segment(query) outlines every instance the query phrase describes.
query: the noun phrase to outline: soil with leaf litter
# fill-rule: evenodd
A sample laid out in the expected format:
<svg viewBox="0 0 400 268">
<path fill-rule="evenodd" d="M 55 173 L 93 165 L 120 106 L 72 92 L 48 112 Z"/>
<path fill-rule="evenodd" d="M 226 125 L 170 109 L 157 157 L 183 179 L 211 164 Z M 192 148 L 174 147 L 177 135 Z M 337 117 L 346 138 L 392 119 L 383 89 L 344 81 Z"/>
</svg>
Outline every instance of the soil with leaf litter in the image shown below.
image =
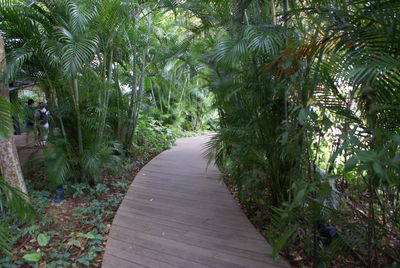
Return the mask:
<svg viewBox="0 0 400 268">
<path fill-rule="evenodd" d="M 92 188 L 85 184 L 74 184 L 66 186 L 66 199 L 59 204 L 55 204 L 50 201 L 52 197 L 37 191 L 32 199 L 35 205 L 35 198 L 41 200 L 43 213 L 34 224 L 27 224 L 21 227 L 16 227 L 18 239 L 14 245 L 11 256 L 0 257 L 0 267 L 97 267 L 101 267 L 105 247 L 113 218 L 133 179 L 137 173 L 155 154 L 146 154 L 152 156 L 143 161 L 131 163 L 124 167 L 124 171 L 117 175 L 104 174 L 102 183 Z M 38 180 L 38 173 L 44 176 L 42 172 L 35 172 L 34 177 Z"/>
<path fill-rule="evenodd" d="M 239 190 L 233 181 L 233 179 L 229 174 L 225 173 L 224 180 L 231 193 L 247 216 L 260 233 L 267 239 L 269 237 L 270 215 L 265 208 L 257 207 L 252 200 L 241 200 Z M 306 253 L 306 248 L 311 246 L 309 244 L 305 245 L 312 235 L 312 226 L 306 225 L 298 229 L 299 237 L 291 246 L 286 248 L 279 254 L 289 261 L 292 267 L 313 267 L 311 255 Z M 378 244 L 375 253 L 375 267 L 381 267 L 396 268 L 400 267 L 396 263 L 400 263 L 400 234 L 391 233 Z M 367 208 L 366 206 L 365 195 L 357 200 L 346 191 L 346 187 L 342 185 L 337 185 L 338 189 L 347 195 L 346 206 L 353 207 L 360 214 L 366 214 L 361 216 L 345 212 L 343 217 L 339 217 L 333 224 L 339 226 L 346 222 L 365 227 L 365 221 Z M 347 249 L 347 255 L 337 254 L 330 256 L 330 263 L 329 267 L 338 267 L 342 268 L 355 267 L 367 267 L 368 265 L 366 261 L 368 253 L 366 249 L 362 250 L 354 248 Z M 391 226 L 386 226 L 386 232 L 392 230 Z M 329 251 L 329 245 L 322 250 Z M 387 263 L 393 263 L 388 266 Z"/>
</svg>

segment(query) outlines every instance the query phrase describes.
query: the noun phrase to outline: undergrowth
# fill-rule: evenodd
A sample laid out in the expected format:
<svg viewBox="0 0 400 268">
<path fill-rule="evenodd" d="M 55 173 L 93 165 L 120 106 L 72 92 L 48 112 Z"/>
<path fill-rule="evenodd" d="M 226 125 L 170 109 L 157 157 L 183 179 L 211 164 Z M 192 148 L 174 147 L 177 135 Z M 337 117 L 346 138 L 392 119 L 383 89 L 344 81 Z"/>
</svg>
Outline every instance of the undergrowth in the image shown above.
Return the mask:
<svg viewBox="0 0 400 268">
<path fill-rule="evenodd" d="M 86 183 L 64 183 L 65 199 L 59 204 L 53 204 L 54 193 L 47 189 L 44 183 L 44 166 L 34 165 L 35 172 L 31 172 L 28 185 L 30 196 L 37 213 L 36 220 L 32 223 L 13 221 L 8 216 L 1 219 L 9 221 L 10 243 L 12 250 L 11 255 L 0 255 L 0 266 L 5 268 L 28 267 L 101 267 L 103 254 L 113 218 L 131 182 L 140 168 L 160 151 L 143 150 L 135 155 L 136 161 L 128 160 L 121 166 L 118 174 L 102 174 L 102 182 L 93 187 Z"/>
</svg>

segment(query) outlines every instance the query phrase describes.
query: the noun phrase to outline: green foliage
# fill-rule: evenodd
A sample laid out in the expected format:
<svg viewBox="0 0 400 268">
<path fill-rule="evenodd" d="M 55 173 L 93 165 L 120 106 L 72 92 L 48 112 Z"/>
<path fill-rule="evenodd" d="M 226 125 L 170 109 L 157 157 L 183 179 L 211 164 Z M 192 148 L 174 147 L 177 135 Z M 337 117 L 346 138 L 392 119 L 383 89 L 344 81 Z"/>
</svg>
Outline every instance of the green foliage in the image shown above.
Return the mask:
<svg viewBox="0 0 400 268">
<path fill-rule="evenodd" d="M 55 186 L 62 184 L 67 197 L 87 199 L 88 206 L 75 208 L 75 217 L 82 217 L 82 223 L 94 231 L 85 234 L 77 233 L 67 243 L 61 242 L 46 226 L 53 226 L 55 222 L 52 217 L 44 216 L 32 225 L 22 225 L 33 216 L 29 213 L 31 206 L 24 207 L 8 194 L 9 189 L 0 184 L 0 195 L 3 211 L 22 215 L 18 221 L 12 216 L 3 217 L 0 222 L 0 244 L 2 249 L 8 249 L 27 237 L 36 238 L 39 251 L 27 251 L 14 263 L 7 257 L 1 260 L 1 266 L 7 267 L 37 265 L 42 262 L 51 267 L 83 265 L 88 267 L 102 249 L 103 235 L 107 228 L 103 222 L 105 218 L 111 217 L 123 198 L 123 194 L 116 194 L 104 200 L 100 199 L 115 188 L 123 190 L 129 186 L 125 181 L 106 186 L 102 175 L 120 170 L 125 155 L 142 156 L 136 160 L 143 163 L 152 156 L 172 146 L 177 132 L 181 137 L 187 131 L 197 132 L 216 127 L 216 115 L 212 106 L 213 97 L 207 87 L 207 82 L 198 70 L 199 59 L 191 55 L 190 32 L 183 27 L 176 27 L 178 23 L 172 13 L 161 11 L 158 1 L 143 1 L 128 5 L 123 1 L 73 1 L 42 1 L 29 3 L 24 0 L 0 1 L 0 31 L 5 40 L 8 71 L 1 75 L 1 80 L 10 83 L 16 80 L 36 82 L 42 91 L 51 115 L 49 137 L 43 162 L 46 167 L 46 181 L 35 182 L 35 188 L 42 191 L 31 191 L 30 196 L 39 214 L 47 211 Z M 4 137 L 11 129 L 10 104 L 0 98 L 0 136 Z M 82 246 L 82 240 L 91 247 L 86 253 L 75 256 L 77 264 L 70 264 L 68 248 Z M 15 107 L 20 120 L 36 121 L 20 100 L 16 100 Z"/>
<path fill-rule="evenodd" d="M 172 139 L 150 120 L 144 122 L 142 118 L 152 117 L 157 120 L 160 127 L 170 124 L 186 130 L 197 130 L 208 127 L 204 116 L 210 111 L 211 102 L 204 79 L 196 74 L 195 65 L 197 61 L 188 52 L 190 42 L 181 37 L 187 34 L 186 29 L 174 27 L 174 20 L 171 14 L 160 14 L 156 3 L 148 2 L 135 5 L 126 5 L 120 1 L 57 1 L 29 4 L 21 0 L 11 3 L 5 2 L 0 8 L 0 19 L 5 22 L 0 25 L 6 42 L 8 69 L 6 76 L 9 81 L 16 78 L 37 81 L 46 94 L 49 109 L 52 116 L 49 141 L 52 145 L 47 149 L 45 162 L 48 166 L 48 178 L 54 186 L 68 181 L 98 183 L 100 173 L 112 167 L 118 167 L 123 148 L 128 155 L 132 149 L 132 142 L 154 146 L 153 151 L 158 152 L 169 147 Z M 135 136 L 138 128 L 145 131 L 150 137 L 145 137 L 141 134 Z M 151 133 L 149 129 L 156 130 L 156 134 Z M 187 50 L 183 56 L 181 49 Z"/>
<path fill-rule="evenodd" d="M 265 2 L 255 1 L 235 6 L 236 1 L 228 1 L 233 7 L 225 13 L 214 1 L 204 1 L 205 5 L 219 13 L 201 24 L 207 30 L 210 41 L 206 49 L 208 53 L 203 61 L 209 65 L 208 81 L 220 116 L 220 128 L 208 145 L 208 153 L 228 175 L 228 181 L 238 193 L 239 198 L 253 220 L 265 228 L 272 225 L 268 232 L 276 254 L 282 250 L 289 254 L 300 244 L 304 250 L 301 255 L 315 266 L 328 267 L 337 253 L 353 260 L 357 265 L 373 267 L 378 263 L 375 252 L 380 250 L 398 260 L 398 250 L 380 247 L 380 243 L 399 235 L 398 213 L 391 213 L 398 204 L 398 146 L 396 140 L 400 125 L 397 119 L 399 68 L 399 39 L 390 33 L 399 31 L 398 2 L 391 1 L 289 1 L 289 7 L 279 1 L 267 16 L 260 11 Z M 335 225 L 340 232 L 329 248 L 323 245 L 317 226 L 321 223 Z M 281 22 L 270 16 L 276 12 L 286 14 Z M 204 8 L 192 7 L 199 13 Z M 267 25 L 265 21 L 278 21 Z"/>
<path fill-rule="evenodd" d="M 106 184 L 98 184 L 93 188 L 89 184 L 77 183 L 68 183 L 65 187 L 66 201 L 59 205 L 49 206 L 52 196 L 46 190 L 42 191 L 30 190 L 32 200 L 38 213 L 37 221 L 31 224 L 26 224 L 26 221 L 8 221 L 12 223 L 7 229 L 10 247 L 19 241 L 27 239 L 31 240 L 28 244 L 33 248 L 27 251 L 22 250 L 11 258 L 1 255 L 0 262 L 1 267 L 30 266 L 44 262 L 50 267 L 69 267 L 76 261 L 83 265 L 88 266 L 98 260 L 99 253 L 104 250 L 105 235 L 109 230 L 105 224 L 114 214 L 122 200 L 128 185 L 125 180 L 114 179 Z M 75 208 L 73 214 L 68 216 L 68 221 L 64 222 L 59 218 L 68 206 L 71 197 L 74 198 L 79 206 Z M 60 223 L 64 224 L 62 228 L 58 226 Z M 73 257 L 75 261 L 71 261 Z M 76 225 L 74 229 L 70 230 Z"/>
<path fill-rule="evenodd" d="M 9 223 L 13 223 L 14 219 L 18 219 L 22 221 L 29 222 L 33 220 L 36 214 L 35 210 L 32 205 L 27 196 L 23 193 L 9 185 L 1 176 L 0 179 L 0 241 L 0 245 L 1 253 L 9 253 L 12 245 L 12 241 L 10 238 L 10 232 Z"/>
<path fill-rule="evenodd" d="M 39 234 L 37 238 L 38 244 L 42 247 L 47 246 L 49 242 L 50 239 L 46 234 L 42 233 L 40 234 Z"/>
<path fill-rule="evenodd" d="M 135 142 L 138 147 L 146 150 L 149 148 L 154 153 L 158 153 L 162 151 L 171 147 L 175 141 L 175 137 L 171 129 L 162 125 L 160 122 L 150 117 L 141 117 L 139 121 L 137 129 L 137 135 L 135 138 Z"/>
<path fill-rule="evenodd" d="M 0 8 L 0 29 L 6 40 L 8 70 L 2 79 L 25 79 L 38 81 L 46 93 L 52 115 L 50 145 L 46 152 L 47 176 L 54 186 L 63 183 L 69 196 L 91 198 L 88 206 L 76 208 L 75 216 L 81 216 L 83 223 L 103 230 L 101 219 L 109 216 L 108 209 L 116 209 L 123 197 L 117 194 L 105 200 L 95 200 L 111 190 L 101 179 L 101 174 L 121 165 L 123 155 L 144 154 L 148 157 L 172 146 L 176 137 L 209 130 L 217 132 L 208 145 L 208 153 L 227 174 L 230 183 L 253 220 L 263 226 L 272 225 L 269 235 L 277 253 L 282 250 L 288 252 L 296 245 L 303 244 L 303 256 L 315 266 L 329 266 L 338 254 L 354 259 L 357 264 L 370 267 L 381 264 L 375 257 L 380 254 L 398 259 L 399 252 L 392 246 L 380 246 L 399 234 L 399 130 L 399 69 L 400 41 L 399 2 L 394 0 L 378 1 L 359 0 L 251 1 L 140 1 L 130 6 L 122 1 L 49 1 L 28 3 L 21 1 L 2 1 Z M 318 233 L 318 224 L 332 224 L 340 231 L 328 248 Z M 0 99 L 0 122 L 10 123 L 8 104 Z M 79 256 L 76 261 L 87 266 L 93 259 L 95 248 L 86 256 Z M 1 124 L 0 131 L 2 137 L 9 129 Z M 70 242 L 76 247 L 80 243 L 75 236 Z M 125 183 L 117 183 L 112 187 L 127 188 Z M 79 237 L 94 241 L 93 235 L 85 235 Z M 59 256 L 60 266 L 67 257 Z"/>
<path fill-rule="evenodd" d="M 23 257 L 26 261 L 31 262 L 36 262 L 40 261 L 41 257 L 42 257 L 40 253 L 27 253 L 29 254 L 25 254 Z"/>
<path fill-rule="evenodd" d="M 11 104 L 2 96 L 0 96 L 0 138 L 6 138 L 9 136 L 12 124 L 12 119 L 10 115 L 10 108 Z"/>
<path fill-rule="evenodd" d="M 99 183 L 101 172 L 113 170 L 119 166 L 122 160 L 117 155 L 114 155 L 115 152 L 119 152 L 119 144 L 105 144 L 95 140 L 88 138 L 83 154 L 79 154 L 79 152 L 71 152 L 71 144 L 62 139 L 56 138 L 51 141 L 55 146 L 47 149 L 45 153 L 48 177 L 53 186 L 56 186 L 63 183 L 68 180 L 79 182 Z"/>
</svg>

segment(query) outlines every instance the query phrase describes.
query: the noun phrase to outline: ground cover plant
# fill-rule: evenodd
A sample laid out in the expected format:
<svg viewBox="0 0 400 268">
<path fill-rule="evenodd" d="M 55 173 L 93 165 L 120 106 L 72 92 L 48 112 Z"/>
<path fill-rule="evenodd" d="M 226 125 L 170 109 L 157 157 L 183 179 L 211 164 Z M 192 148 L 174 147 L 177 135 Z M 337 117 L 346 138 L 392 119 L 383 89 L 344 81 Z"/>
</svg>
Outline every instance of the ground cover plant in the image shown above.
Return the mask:
<svg viewBox="0 0 400 268">
<path fill-rule="evenodd" d="M 102 182 L 93 187 L 86 183 L 70 183 L 64 184 L 65 198 L 60 204 L 54 204 L 55 194 L 50 189 L 43 186 L 45 171 L 43 163 L 34 163 L 35 172 L 26 175 L 31 201 L 34 206 L 36 216 L 30 221 L 15 221 L 9 227 L 8 246 L 12 255 L 3 255 L 0 259 L 0 267 L 101 267 L 103 253 L 114 216 L 128 188 L 136 174 L 150 159 L 168 147 L 164 147 L 158 151 L 153 148 L 138 150 L 134 157 L 135 161 L 129 159 L 120 167 L 120 171 L 116 174 L 102 174 Z M 4 217 L 1 222 L 10 221 L 10 217 Z"/>
</svg>

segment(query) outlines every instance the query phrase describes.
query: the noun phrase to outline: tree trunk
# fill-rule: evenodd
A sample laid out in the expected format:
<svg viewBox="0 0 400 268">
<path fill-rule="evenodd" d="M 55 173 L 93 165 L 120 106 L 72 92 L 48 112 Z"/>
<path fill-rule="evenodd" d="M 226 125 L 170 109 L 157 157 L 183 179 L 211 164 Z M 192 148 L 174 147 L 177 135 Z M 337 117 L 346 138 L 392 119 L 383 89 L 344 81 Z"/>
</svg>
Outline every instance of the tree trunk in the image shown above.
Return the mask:
<svg viewBox="0 0 400 268">
<path fill-rule="evenodd" d="M 283 0 L 284 8 L 284 25 L 287 29 L 288 25 L 288 18 L 289 4 L 288 0 Z"/>
<path fill-rule="evenodd" d="M 79 154 L 81 157 L 83 154 L 83 145 L 82 126 L 81 122 L 80 105 L 80 101 L 78 85 L 78 79 L 75 77 L 73 81 L 73 90 L 74 94 L 75 106 L 77 121 L 78 138 Z"/>
<path fill-rule="evenodd" d="M 131 131 L 132 136 L 131 139 L 134 136 L 138 121 L 143 96 L 144 92 L 144 83 L 146 75 L 146 63 L 147 65 L 146 59 L 146 55 L 148 52 L 148 46 L 145 51 L 143 53 L 143 57 L 142 61 L 143 63 L 141 72 L 141 76 L 139 84 L 139 89 L 136 103 L 135 108 L 135 112 L 133 124 L 133 128 Z"/>
<path fill-rule="evenodd" d="M 137 80 L 137 71 L 135 68 L 137 58 L 136 57 L 136 47 L 134 47 L 134 53 L 132 67 L 133 65 L 133 76 L 132 78 L 133 82 L 133 86 L 131 94 L 131 98 L 128 119 L 129 121 L 127 130 L 127 134 L 124 147 L 125 149 L 129 149 L 131 143 L 136 129 L 143 95 L 144 91 L 144 80 L 145 82 L 147 64 L 146 57 L 149 51 L 149 39 L 147 39 L 147 43 L 142 55 L 142 64 L 140 80 Z M 151 36 L 151 30 L 152 22 L 149 18 L 147 24 L 147 36 Z M 135 25 L 137 25 L 136 22 L 135 20 Z"/>
<path fill-rule="evenodd" d="M 271 20 L 273 24 L 276 24 L 276 13 L 275 2 L 274 0 L 270 0 L 269 2 L 270 12 Z"/>
<path fill-rule="evenodd" d="M 104 130 L 105 128 L 108 111 L 109 106 L 110 92 L 112 86 L 113 62 L 114 58 L 113 57 L 114 53 L 114 49 L 111 49 L 109 57 L 109 59 L 106 77 L 106 87 L 104 103 L 103 102 L 102 106 L 104 110 L 102 112 L 100 128 L 99 133 L 99 138 L 103 138 Z"/>
<path fill-rule="evenodd" d="M 7 183 L 25 193 L 27 193 L 26 186 L 23 177 L 19 160 L 16 147 L 15 142 L 12 131 L 13 128 L 10 128 L 9 138 L 0 138 L 0 167 L 1 173 L 3 177 Z M 0 73 L 4 73 L 6 70 L 6 63 L 4 46 L 4 42 L 2 37 L 0 34 Z M 7 84 L 0 84 L 0 95 L 4 97 L 7 100 L 9 100 L 9 90 Z M 9 114 L 9 115 L 11 119 L 11 114 Z"/>
</svg>

